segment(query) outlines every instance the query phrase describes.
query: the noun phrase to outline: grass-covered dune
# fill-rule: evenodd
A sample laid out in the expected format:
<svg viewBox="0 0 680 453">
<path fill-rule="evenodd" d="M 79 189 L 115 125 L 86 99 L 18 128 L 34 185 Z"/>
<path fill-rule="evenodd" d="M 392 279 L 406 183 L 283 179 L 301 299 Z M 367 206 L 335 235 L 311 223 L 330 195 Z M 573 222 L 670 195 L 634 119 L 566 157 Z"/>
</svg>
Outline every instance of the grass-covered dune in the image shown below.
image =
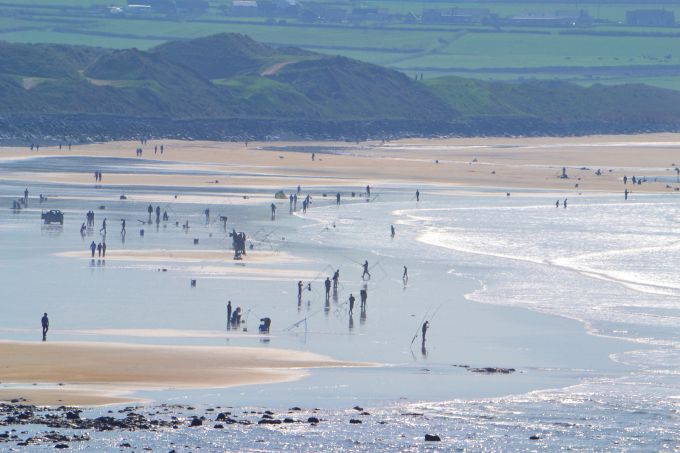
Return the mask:
<svg viewBox="0 0 680 453">
<path fill-rule="evenodd" d="M 582 134 L 674 130 L 680 125 L 680 92 L 636 84 L 632 85 L 584 87 L 569 83 L 549 81 L 511 82 L 487 82 L 450 76 L 418 82 L 397 71 L 344 57 L 329 56 L 293 48 L 274 48 L 238 34 L 221 34 L 192 40 L 169 42 L 147 51 L 133 49 L 113 50 L 90 47 L 46 44 L 0 44 L 0 134 L 5 140 L 41 137 L 84 139 L 128 138 L 143 135 L 220 139 L 283 136 L 348 139 L 427 135 Z"/>
</svg>

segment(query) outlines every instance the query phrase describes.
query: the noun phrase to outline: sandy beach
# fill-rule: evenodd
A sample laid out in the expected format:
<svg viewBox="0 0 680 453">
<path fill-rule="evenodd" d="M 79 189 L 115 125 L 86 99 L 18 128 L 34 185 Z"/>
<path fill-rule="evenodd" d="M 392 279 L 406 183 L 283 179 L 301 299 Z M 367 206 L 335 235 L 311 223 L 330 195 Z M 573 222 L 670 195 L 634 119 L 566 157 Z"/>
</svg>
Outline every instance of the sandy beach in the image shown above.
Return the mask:
<svg viewBox="0 0 680 453">
<path fill-rule="evenodd" d="M 335 185 L 361 188 L 366 184 L 409 184 L 465 186 L 507 190 L 522 188 L 591 191 L 622 191 L 622 176 L 674 176 L 680 134 L 650 134 L 630 136 L 602 136 L 555 138 L 498 138 L 408 139 L 385 143 L 367 142 L 356 144 L 341 142 L 286 142 L 250 143 L 248 147 L 238 142 L 205 142 L 163 141 L 165 152 L 153 154 L 153 146 L 145 146 L 144 162 L 172 162 L 173 169 L 187 172 L 201 170 L 201 174 L 174 175 L 118 172 L 104 175 L 103 184 L 122 187 L 126 185 L 155 186 L 279 188 L 303 184 L 307 187 Z M 66 148 L 45 147 L 34 153 L 26 148 L 0 148 L 0 159 L 54 156 L 80 156 L 133 158 L 137 142 L 112 142 L 74 146 L 70 151 Z M 70 172 L 17 172 L 4 175 L 5 179 L 90 185 L 94 181 L 91 174 Z M 679 184 L 666 183 L 648 184 L 634 187 L 637 192 L 669 192 Z M 561 179 L 562 167 L 567 167 L 569 179 Z M 313 150 L 317 152 L 314 162 L 310 157 Z M 599 168 L 602 175 L 594 175 Z"/>
<path fill-rule="evenodd" d="M 142 390 L 172 388 L 217 388 L 288 381 L 303 377 L 307 368 L 357 366 L 362 364 L 338 361 L 316 354 L 289 350 L 230 347 L 226 348 L 186 346 L 169 346 L 82 342 L 59 342 L 37 343 L 2 341 L 0 345 L 0 353 L 3 357 L 2 380 L 13 384 L 39 384 L 38 388 L 31 386 L 0 388 L 0 400 L 24 399 L 31 404 L 48 405 L 95 405 L 137 401 L 130 393 Z M 41 388 L 45 383 L 50 388 Z"/>
<path fill-rule="evenodd" d="M 390 445 L 384 451 L 407 450 L 426 433 L 442 434 L 444 449 L 494 450 L 512 440 L 517 445 L 577 448 L 606 433 L 601 450 L 630 445 L 641 451 L 652 427 L 661 426 L 669 439 L 676 439 L 674 365 L 677 361 L 678 235 L 676 161 L 680 134 L 649 135 L 546 138 L 411 139 L 385 143 L 303 142 L 241 143 L 150 141 L 141 159 L 134 156 L 135 142 L 100 143 L 63 148 L 0 148 L 0 219 L 4 300 L 9 301 L 0 324 L 0 400 L 51 406 L 20 424 L 44 424 L 46 429 L 99 429 L 88 446 L 132 445 L 165 448 L 170 442 L 211 450 L 233 444 L 246 451 L 255 437 L 278 447 L 285 442 L 297 451 L 314 451 L 331 435 L 330 448 L 371 449 L 371 445 Z M 129 418 L 123 405 L 131 402 L 146 419 L 114 427 L 96 418 Z M 233 260 L 231 230 L 247 234 L 246 257 Z M 51 208 L 64 212 L 64 224 L 44 225 L 39 214 Z M 39 342 L 42 313 L 49 313 L 50 327 L 46 343 Z M 300 184 L 297 211 L 275 192 L 294 193 Z M 89 406 L 76 421 L 61 405 Z M 90 256 L 90 243 L 106 243 L 106 256 Z M 30 198 L 22 209 L 9 209 L 27 187 Z M 164 428 L 130 432 L 158 417 Z M 165 221 L 148 219 L 148 205 L 169 216 Z M 18 418 L 23 407 L 3 404 L 6 416 Z M 227 327 L 228 303 L 242 315 Z M 95 213 L 94 223 L 80 230 L 87 211 Z M 270 332 L 257 331 L 264 317 L 272 320 Z M 654 439 L 647 450 L 664 450 L 666 445 Z M 305 213 L 300 205 L 308 194 L 314 201 Z M 644 426 L 640 434 L 613 427 Z M 339 273 L 337 290 L 325 281 Z M 93 172 L 103 170 L 102 183 L 94 183 Z M 164 143 L 164 154 L 153 154 L 154 145 Z M 53 428 L 53 413 L 60 413 L 59 428 Z M 586 429 L 583 425 L 583 413 L 593 414 Z M 632 176 L 645 180 L 633 187 Z M 372 276 L 363 276 L 364 261 Z M 368 183 L 374 196 L 363 194 Z"/>
</svg>

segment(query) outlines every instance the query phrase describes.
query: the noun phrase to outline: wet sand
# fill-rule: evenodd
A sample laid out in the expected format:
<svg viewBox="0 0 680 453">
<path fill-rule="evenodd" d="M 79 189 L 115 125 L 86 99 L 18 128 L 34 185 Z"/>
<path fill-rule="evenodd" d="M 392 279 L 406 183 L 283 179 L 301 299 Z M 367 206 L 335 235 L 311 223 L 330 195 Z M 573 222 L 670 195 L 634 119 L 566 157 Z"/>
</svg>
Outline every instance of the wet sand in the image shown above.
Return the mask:
<svg viewBox="0 0 680 453">
<path fill-rule="evenodd" d="M 341 142 L 283 142 L 253 143 L 215 142 L 154 141 L 147 145 L 140 163 L 152 165 L 154 161 L 173 162 L 173 170 L 188 171 L 202 170 L 206 174 L 151 174 L 156 166 L 148 173 L 105 173 L 102 184 L 111 185 L 278 188 L 303 184 L 307 187 L 318 186 L 356 186 L 360 188 L 368 184 L 426 184 L 511 189 L 523 188 L 571 190 L 596 191 L 623 191 L 621 179 L 624 175 L 674 176 L 680 138 L 680 134 L 648 134 L 629 136 L 600 136 L 557 138 L 494 138 L 410 139 L 385 143 L 367 142 L 356 144 Z M 139 145 L 135 142 L 113 142 L 108 143 L 74 146 L 71 150 L 46 147 L 35 153 L 25 148 L 0 148 L 0 159 L 42 156 L 82 156 L 134 158 L 134 151 Z M 17 172 L 4 175 L 5 179 L 78 184 L 93 184 L 92 174 L 72 172 L 50 173 Z M 672 190 L 679 184 L 668 182 L 636 186 L 634 190 L 642 192 L 662 192 Z M 153 146 L 162 143 L 166 146 L 164 154 L 153 154 Z M 569 179 L 560 179 L 562 167 L 567 167 Z M 310 157 L 312 150 L 317 150 L 315 162 Z M 596 169 L 601 169 L 603 175 L 595 176 Z"/>
<path fill-rule="evenodd" d="M 230 347 L 141 345 L 93 342 L 52 342 L 42 343 L 1 341 L 0 353 L 3 357 L 2 381 L 14 384 L 40 384 L 36 387 L 12 387 L 0 389 L 0 400 L 6 401 L 23 398 L 34 404 L 99 405 L 139 400 L 126 394 L 135 391 L 174 388 L 216 388 L 290 381 L 304 376 L 306 368 L 358 366 L 362 364 L 337 361 L 320 355 L 306 352 L 277 349 Z M 48 384 L 48 388 L 43 388 L 42 384 Z"/>
</svg>

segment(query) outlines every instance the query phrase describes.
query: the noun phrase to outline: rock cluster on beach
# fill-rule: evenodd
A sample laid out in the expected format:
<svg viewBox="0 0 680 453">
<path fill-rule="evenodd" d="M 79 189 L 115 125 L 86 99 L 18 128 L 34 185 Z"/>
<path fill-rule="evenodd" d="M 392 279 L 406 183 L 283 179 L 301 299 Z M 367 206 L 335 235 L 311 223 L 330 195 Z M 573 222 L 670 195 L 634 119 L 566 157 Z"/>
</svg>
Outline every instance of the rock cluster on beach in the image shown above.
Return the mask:
<svg viewBox="0 0 680 453">
<path fill-rule="evenodd" d="M 13 444 L 19 447 L 46 445 L 52 444 L 55 449 L 71 449 L 71 444 L 92 441 L 99 433 L 110 432 L 180 432 L 177 430 L 225 430 L 231 425 L 245 429 L 268 425 L 273 429 L 278 429 L 288 425 L 296 424 L 313 428 L 324 422 L 321 409 L 310 409 L 304 410 L 296 406 L 278 414 L 270 410 L 250 410 L 216 407 L 209 407 L 202 410 L 202 415 L 195 407 L 182 405 L 132 406 L 115 409 L 92 409 L 86 411 L 99 414 L 88 418 L 81 409 L 63 406 L 53 408 L 30 405 L 18 399 L 12 404 L 0 403 L 0 449 L 4 449 L 1 444 Z M 344 422 L 359 428 L 368 421 L 371 414 L 358 405 L 345 413 L 346 417 Z M 135 445 L 128 440 L 120 443 L 119 448 L 130 448 L 134 450 L 150 450 L 149 446 Z M 432 434 L 423 434 L 423 441 L 441 441 L 440 436 Z M 374 420 L 379 426 L 389 423 L 383 420 Z M 330 425 L 339 422 L 336 416 L 333 421 L 325 420 Z M 407 417 L 421 414 L 400 414 Z M 31 426 L 31 431 L 21 428 Z M 35 427 L 44 427 L 36 431 Z M 7 429 L 2 433 L 2 427 Z"/>
</svg>

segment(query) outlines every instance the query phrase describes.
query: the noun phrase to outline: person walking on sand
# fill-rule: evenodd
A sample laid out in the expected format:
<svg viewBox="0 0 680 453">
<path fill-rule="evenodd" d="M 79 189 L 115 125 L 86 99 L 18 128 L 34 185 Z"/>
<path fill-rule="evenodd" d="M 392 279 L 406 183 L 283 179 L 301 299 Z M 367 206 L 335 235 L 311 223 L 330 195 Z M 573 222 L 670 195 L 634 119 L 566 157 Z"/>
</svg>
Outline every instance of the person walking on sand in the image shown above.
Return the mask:
<svg viewBox="0 0 680 453">
<path fill-rule="evenodd" d="M 107 219 L 105 217 L 102 223 L 102 228 L 100 229 L 100 233 L 103 232 L 103 235 L 106 236 L 107 231 L 107 227 L 106 223 Z"/>
<path fill-rule="evenodd" d="M 563 206 L 566 210 L 567 206 L 567 199 L 565 198 L 563 202 Z"/>
<path fill-rule="evenodd" d="M 341 196 L 340 192 L 337 192 L 336 197 L 336 205 L 340 205 L 340 202 Z"/>
<path fill-rule="evenodd" d="M 353 294 L 350 294 L 349 299 L 349 314 L 350 316 L 353 314 L 353 310 L 355 301 Z"/>
<path fill-rule="evenodd" d="M 107 247 L 105 241 L 102 244 L 102 257 L 106 258 L 105 257 L 106 255 L 106 251 Z"/>
<path fill-rule="evenodd" d="M 429 321 L 425 321 L 422 326 L 421 330 L 422 334 L 422 344 L 424 345 L 426 341 L 426 335 L 427 331 L 429 328 Z"/>
<path fill-rule="evenodd" d="M 628 189 L 625 189 L 624 192 L 624 200 L 627 200 L 628 198 Z"/>
<path fill-rule="evenodd" d="M 362 311 L 364 311 L 366 306 L 367 298 L 367 291 L 365 287 L 360 290 L 360 307 Z"/>
<path fill-rule="evenodd" d="M 97 247 L 98 257 L 101 257 L 102 249 L 102 244 L 101 242 L 97 244 Z"/>
<path fill-rule="evenodd" d="M 559 208 L 560 203 L 559 199 L 558 199 L 555 204 L 556 208 Z"/>
<path fill-rule="evenodd" d="M 229 299 L 227 306 L 227 329 L 231 328 L 230 327 L 230 322 L 232 314 L 232 305 L 230 300 Z"/>
<path fill-rule="evenodd" d="M 416 201 L 419 202 L 420 197 L 420 193 L 418 189 L 416 191 Z"/>
<path fill-rule="evenodd" d="M 304 287 L 304 285 L 302 281 L 298 281 L 298 285 L 297 283 L 298 289 L 298 303 L 301 303 L 302 296 L 302 292 Z"/>
<path fill-rule="evenodd" d="M 403 266 L 403 271 L 402 280 L 408 280 L 408 271 L 407 266 Z"/>
<path fill-rule="evenodd" d="M 368 262 L 366 259 L 363 265 L 362 264 L 363 268 L 362 279 L 366 280 L 366 275 L 368 276 L 368 280 L 370 280 L 371 276 L 370 272 L 369 271 Z"/>
<path fill-rule="evenodd" d="M 25 188 L 24 195 L 24 203 L 27 207 L 29 192 L 27 188 Z"/>
<path fill-rule="evenodd" d="M 276 210 L 276 206 L 273 202 L 270 206 L 271 212 L 271 220 L 273 221 L 275 220 Z"/>
<path fill-rule="evenodd" d="M 370 198 L 371 194 L 371 192 L 370 185 L 367 185 L 366 188 L 366 193 L 368 198 Z"/>
<path fill-rule="evenodd" d="M 394 225 L 391 225 L 391 238 L 394 238 L 395 236 L 395 229 Z"/>
<path fill-rule="evenodd" d="M 96 243 L 93 240 L 92 243 L 90 245 L 91 253 L 91 257 L 94 258 L 96 249 L 97 247 Z"/>
<path fill-rule="evenodd" d="M 126 221 L 125 219 L 121 219 L 121 235 L 124 236 L 126 235 Z"/>
<path fill-rule="evenodd" d="M 49 329 L 49 323 L 48 314 L 44 313 L 43 317 L 41 318 L 42 332 L 42 341 L 46 341 L 46 336 Z"/>
</svg>

